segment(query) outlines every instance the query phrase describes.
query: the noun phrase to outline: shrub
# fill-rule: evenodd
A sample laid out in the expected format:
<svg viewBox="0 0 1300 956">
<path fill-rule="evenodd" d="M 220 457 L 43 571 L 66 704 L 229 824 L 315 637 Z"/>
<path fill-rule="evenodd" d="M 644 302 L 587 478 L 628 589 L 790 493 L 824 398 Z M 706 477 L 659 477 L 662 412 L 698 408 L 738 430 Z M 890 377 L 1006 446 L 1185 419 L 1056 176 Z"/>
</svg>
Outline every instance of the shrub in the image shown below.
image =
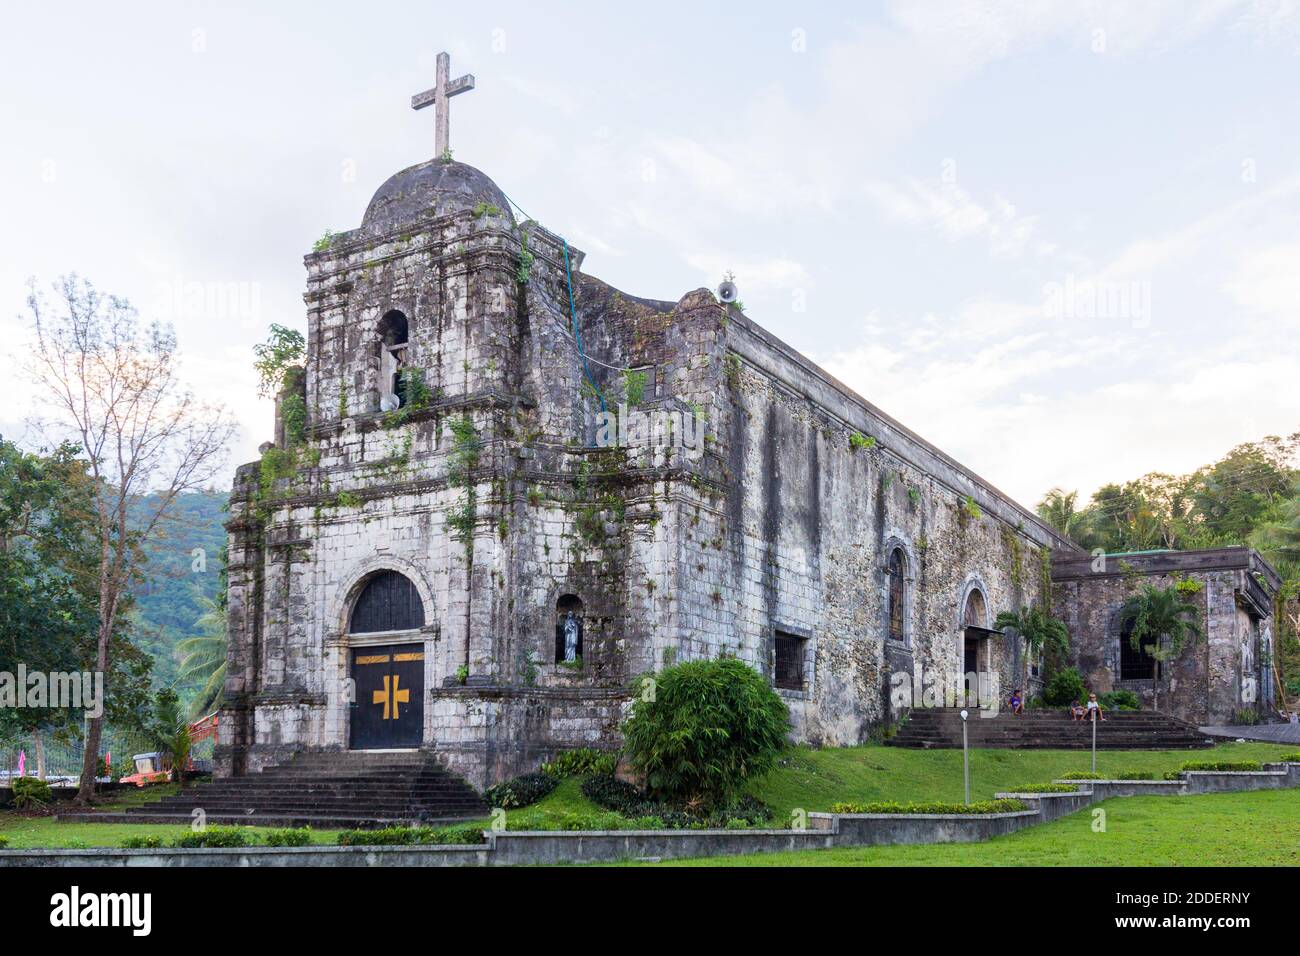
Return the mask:
<svg viewBox="0 0 1300 956">
<path fill-rule="evenodd" d="M 278 847 L 297 847 L 306 846 L 311 843 L 311 828 L 307 827 L 300 828 L 289 828 L 269 830 L 265 836 L 267 846 Z"/>
<path fill-rule="evenodd" d="M 480 844 L 486 840 L 482 830 L 475 826 L 459 825 L 438 829 L 427 827 L 404 827 L 398 826 L 365 830 L 347 830 L 340 832 L 337 838 L 338 845 L 345 846 L 441 845 Z"/>
<path fill-rule="evenodd" d="M 553 761 L 543 764 L 540 769 L 543 773 L 559 778 L 597 774 L 613 774 L 616 768 L 618 756 L 616 752 L 600 751 L 589 748 L 579 748 L 560 752 Z"/>
<path fill-rule="evenodd" d="M 490 806 L 508 809 L 523 807 L 537 802 L 549 794 L 558 786 L 559 777 L 545 773 L 528 773 L 488 788 L 484 795 L 486 801 Z"/>
<path fill-rule="evenodd" d="M 1152 771 L 1146 771 L 1136 770 L 1134 771 L 1123 771 L 1116 775 L 1114 779 L 1125 781 L 1156 780 L 1156 774 Z"/>
<path fill-rule="evenodd" d="M 1011 797 L 968 804 L 953 804 L 938 802 L 920 802 L 902 803 L 891 801 L 884 801 L 865 803 L 836 803 L 831 806 L 831 813 L 849 814 L 987 814 L 1022 811 L 1029 808 L 1023 801 Z"/>
<path fill-rule="evenodd" d="M 1093 780 L 1106 779 L 1105 775 L 1097 772 L 1089 771 L 1071 771 L 1060 775 L 1060 779 L 1069 780 Z"/>
<path fill-rule="evenodd" d="M 1258 761 L 1223 761 L 1219 762 L 1211 761 L 1188 761 L 1181 766 L 1180 771 L 1204 771 L 1239 772 L 1258 771 L 1262 770 L 1262 763 Z"/>
<path fill-rule="evenodd" d="M 8 848 L 9 841 L 8 837 L 0 834 L 0 849 Z"/>
<path fill-rule="evenodd" d="M 1300 752 L 1295 752 L 1291 753 L 1285 754 L 1278 758 L 1279 762 L 1300 762 Z"/>
<path fill-rule="evenodd" d="M 730 803 L 747 781 L 770 770 L 784 745 L 789 726 L 788 707 L 763 676 L 740 660 L 726 658 L 703 661 L 693 661 L 666 667 L 655 676 L 655 692 L 650 700 L 638 697 L 623 728 L 626 753 L 634 770 L 644 774 L 651 793 L 661 799 L 700 802 L 716 807 Z"/>
<path fill-rule="evenodd" d="M 155 835 L 149 835 L 147 836 L 133 836 L 125 839 L 120 843 L 121 848 L 128 849 L 155 849 L 163 847 L 163 841 L 162 837 Z"/>
<path fill-rule="evenodd" d="M 1077 703 L 1086 693 L 1086 687 L 1076 667 L 1068 667 L 1056 672 L 1047 683 L 1042 694 L 1045 703 L 1051 706 L 1064 707 Z"/>
<path fill-rule="evenodd" d="M 173 841 L 173 846 L 180 848 L 230 848 L 247 846 L 254 842 L 255 836 L 244 828 L 225 826 L 210 826 L 203 830 L 190 833 Z"/>
<path fill-rule="evenodd" d="M 772 813 L 762 802 L 749 795 L 743 795 L 724 805 L 715 806 L 706 811 L 701 808 L 690 809 L 653 800 L 636 787 L 611 775 L 591 775 L 584 780 L 581 788 L 584 795 L 602 808 L 613 811 L 632 821 L 637 829 L 737 828 L 735 821 L 743 821 L 746 826 L 755 826 L 768 822 Z M 652 821 L 643 825 L 638 821 Z"/>
<path fill-rule="evenodd" d="M 1126 689 L 1114 690 L 1098 696 L 1098 700 L 1102 707 L 1108 710 L 1130 710 L 1135 711 L 1140 709 L 1140 699 L 1134 691 Z"/>
<path fill-rule="evenodd" d="M 1008 792 L 1019 793 L 1078 793 L 1078 786 L 1071 784 L 1042 783 L 1018 786 L 1007 788 Z"/>
<path fill-rule="evenodd" d="M 42 809 L 52 802 L 53 798 L 50 786 L 47 782 L 35 777 L 23 776 L 12 781 L 13 805 L 16 810 Z"/>
<path fill-rule="evenodd" d="M 1262 720 L 1260 713 L 1254 709 L 1239 709 L 1234 712 L 1233 723 L 1237 725 L 1242 725 L 1251 726 L 1260 724 Z"/>
</svg>

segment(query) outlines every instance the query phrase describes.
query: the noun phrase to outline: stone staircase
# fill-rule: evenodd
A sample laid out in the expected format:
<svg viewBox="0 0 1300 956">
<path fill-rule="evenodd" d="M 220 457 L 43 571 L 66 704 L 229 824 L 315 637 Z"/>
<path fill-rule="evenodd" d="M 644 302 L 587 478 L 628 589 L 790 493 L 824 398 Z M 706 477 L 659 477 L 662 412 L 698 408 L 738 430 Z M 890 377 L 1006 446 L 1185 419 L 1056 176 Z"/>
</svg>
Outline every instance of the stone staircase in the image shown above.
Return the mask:
<svg viewBox="0 0 1300 956">
<path fill-rule="evenodd" d="M 1091 727 L 1087 722 L 1072 721 L 1068 712 L 1045 710 L 1029 710 L 1018 716 L 1004 710 L 994 717 L 980 718 L 978 710 L 971 708 L 968 724 L 969 745 L 974 748 L 1013 749 L 1090 749 L 1092 740 Z M 1144 711 L 1111 711 L 1097 727 L 1097 749 L 1113 750 L 1199 749 L 1213 745 L 1213 741 L 1195 727 L 1167 715 Z M 962 742 L 960 708 L 912 709 L 897 734 L 885 742 L 891 746 L 922 749 L 935 748 L 961 748 Z"/>
<path fill-rule="evenodd" d="M 316 828 L 367 827 L 421 822 L 437 823 L 485 817 L 490 811 L 482 798 L 466 781 L 444 769 L 434 755 L 422 752 L 333 752 L 298 754 L 286 765 L 265 768 L 258 773 L 197 784 L 157 801 L 114 813 L 60 814 L 60 819 L 102 822 L 191 822 L 193 810 L 202 809 L 208 823 L 283 826 L 312 826 Z"/>
</svg>

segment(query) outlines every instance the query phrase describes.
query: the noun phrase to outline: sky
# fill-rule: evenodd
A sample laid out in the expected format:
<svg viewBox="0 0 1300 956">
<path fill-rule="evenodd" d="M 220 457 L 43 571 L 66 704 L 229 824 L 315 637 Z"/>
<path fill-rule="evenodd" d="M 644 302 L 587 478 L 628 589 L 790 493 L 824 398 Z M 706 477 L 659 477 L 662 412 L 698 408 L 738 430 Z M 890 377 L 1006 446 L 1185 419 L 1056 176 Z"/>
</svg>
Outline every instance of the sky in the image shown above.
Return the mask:
<svg viewBox="0 0 1300 956">
<path fill-rule="evenodd" d="M 0 46 L 0 434 L 32 443 L 40 398 L 22 372 L 26 287 L 74 271 L 177 328 L 186 379 L 200 398 L 225 403 L 241 423 L 230 471 L 272 436 L 272 408 L 257 396 L 251 349 L 273 321 L 305 330 L 303 256 L 325 231 L 357 227 L 371 195 L 391 173 L 433 156 L 433 110 L 411 111 L 410 96 L 433 85 L 436 52 L 450 51 L 453 77 L 472 72 L 477 88 L 451 101 L 451 143 L 456 159 L 480 167 L 531 215 L 587 253 L 584 270 L 634 295 L 673 300 L 734 273 L 748 315 L 993 484 L 1031 506 L 1053 485 L 1083 492 L 1153 471 L 1184 474 L 1242 442 L 1300 429 L 1300 0 L 984 3 L 942 0 L 907 3 L 221 3 L 28 4 L 8 11 Z"/>
</svg>

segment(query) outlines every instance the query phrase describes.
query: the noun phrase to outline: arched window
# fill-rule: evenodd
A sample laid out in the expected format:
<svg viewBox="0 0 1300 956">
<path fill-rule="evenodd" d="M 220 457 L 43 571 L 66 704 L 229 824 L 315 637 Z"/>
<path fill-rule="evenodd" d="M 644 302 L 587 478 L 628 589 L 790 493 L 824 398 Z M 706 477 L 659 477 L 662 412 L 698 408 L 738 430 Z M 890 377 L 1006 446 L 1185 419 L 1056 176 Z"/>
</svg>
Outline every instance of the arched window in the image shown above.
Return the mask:
<svg viewBox="0 0 1300 956">
<path fill-rule="evenodd" d="M 409 328 L 407 317 L 400 311 L 394 310 L 385 314 L 378 326 L 381 373 L 380 390 L 382 403 L 385 395 L 395 396 L 398 404 L 406 404 L 406 384 L 402 373 L 406 365 Z"/>
<path fill-rule="evenodd" d="M 424 623 L 424 611 L 420 595 L 411 581 L 396 571 L 384 570 L 369 579 L 353 606 L 348 633 L 360 634 L 419 629 Z"/>
<path fill-rule="evenodd" d="M 1157 675 L 1158 662 L 1143 648 L 1133 649 L 1131 638 L 1132 626 L 1130 622 L 1122 627 L 1120 637 L 1120 680 L 1150 680 Z"/>
<path fill-rule="evenodd" d="M 887 563 L 888 589 L 888 635 L 890 639 L 902 642 L 905 638 L 905 630 L 904 626 L 905 616 L 904 602 L 905 594 L 905 557 L 902 549 L 896 547 L 890 552 Z"/>
<path fill-rule="evenodd" d="M 583 650 L 583 603 L 577 596 L 569 594 L 560 597 L 556 605 L 555 648 L 555 662 L 576 663 L 581 659 Z"/>
<path fill-rule="evenodd" d="M 963 613 L 963 626 L 968 627 L 977 627 L 982 628 L 986 627 L 986 607 L 984 595 L 978 588 L 973 588 L 967 597 Z"/>
</svg>

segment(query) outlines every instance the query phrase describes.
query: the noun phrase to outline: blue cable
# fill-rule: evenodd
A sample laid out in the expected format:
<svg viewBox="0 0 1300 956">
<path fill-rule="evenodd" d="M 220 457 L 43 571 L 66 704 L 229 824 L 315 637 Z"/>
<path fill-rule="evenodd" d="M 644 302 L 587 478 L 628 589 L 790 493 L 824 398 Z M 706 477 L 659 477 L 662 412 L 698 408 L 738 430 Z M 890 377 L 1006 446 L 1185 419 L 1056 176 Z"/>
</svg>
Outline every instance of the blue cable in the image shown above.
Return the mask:
<svg viewBox="0 0 1300 956">
<path fill-rule="evenodd" d="M 561 235 L 561 240 L 564 246 L 564 256 L 572 325 L 580 357 L 582 361 L 584 372 L 598 398 L 602 412 L 606 411 L 606 405 L 603 394 L 595 381 L 588 364 L 579 327 L 576 318 L 576 311 L 572 279 L 568 243 Z M 502 191 L 502 195 L 528 220 L 537 221 Z"/>
</svg>

